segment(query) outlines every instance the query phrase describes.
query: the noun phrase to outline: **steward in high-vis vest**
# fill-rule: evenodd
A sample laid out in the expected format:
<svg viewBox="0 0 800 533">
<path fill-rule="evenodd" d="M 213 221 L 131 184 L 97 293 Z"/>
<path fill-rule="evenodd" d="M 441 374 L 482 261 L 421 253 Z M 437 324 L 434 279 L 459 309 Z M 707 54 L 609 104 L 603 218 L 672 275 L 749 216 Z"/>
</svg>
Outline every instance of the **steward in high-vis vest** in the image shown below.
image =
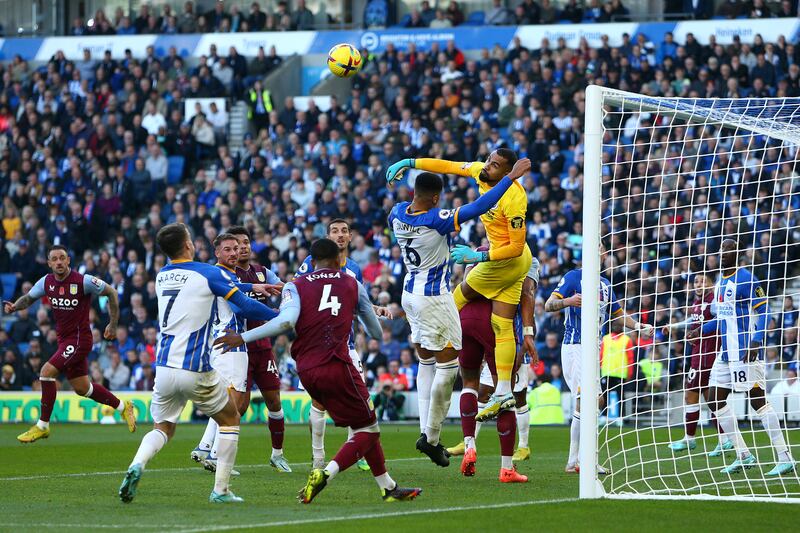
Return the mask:
<svg viewBox="0 0 800 533">
<path fill-rule="evenodd" d="M 531 425 L 543 425 L 564 424 L 565 422 L 561 401 L 561 391 L 550 383 L 550 378 L 548 374 L 545 374 L 540 377 L 541 384 L 532 390 L 528 397 L 528 402 L 531 414 L 530 420 Z"/>
<path fill-rule="evenodd" d="M 249 106 L 248 119 L 252 121 L 257 136 L 262 129 L 267 129 L 269 123 L 269 116 L 273 109 L 270 91 L 262 86 L 262 82 L 258 79 L 252 88 L 248 91 L 248 102 Z"/>
</svg>

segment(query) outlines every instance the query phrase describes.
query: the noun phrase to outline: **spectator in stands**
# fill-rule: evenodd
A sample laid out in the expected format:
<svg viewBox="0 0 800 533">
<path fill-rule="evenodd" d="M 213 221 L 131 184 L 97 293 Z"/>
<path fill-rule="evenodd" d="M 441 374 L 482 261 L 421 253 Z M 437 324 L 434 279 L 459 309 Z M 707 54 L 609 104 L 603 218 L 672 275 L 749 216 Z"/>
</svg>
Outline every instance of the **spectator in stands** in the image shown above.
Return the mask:
<svg viewBox="0 0 800 533">
<path fill-rule="evenodd" d="M 798 380 L 798 366 L 796 362 L 789 366 L 785 372 L 785 378 L 774 386 L 770 392 L 771 395 L 777 397 L 800 397 L 800 380 Z"/>
<path fill-rule="evenodd" d="M 129 368 L 122 363 L 119 353 L 116 348 L 111 347 L 109 348 L 110 356 L 110 366 L 105 370 L 104 375 L 109 382 L 110 390 L 126 390 L 129 388 L 130 376 L 131 372 Z"/>
<path fill-rule="evenodd" d="M 577 0 L 569 0 L 560 13 L 558 18 L 562 21 L 568 21 L 575 24 L 580 23 L 583 19 L 583 8 L 579 6 Z"/>
<path fill-rule="evenodd" d="M 305 0 L 297 0 L 297 9 L 292 14 L 292 22 L 293 28 L 299 31 L 314 30 L 314 14 L 306 6 Z"/>
<path fill-rule="evenodd" d="M 451 0 L 447 8 L 446 12 L 446 16 L 454 27 L 462 24 L 465 19 L 464 14 L 459 6 L 458 2 L 455 0 Z"/>
<path fill-rule="evenodd" d="M 446 17 L 445 12 L 440 9 L 436 11 L 435 18 L 430 24 L 430 28 L 439 28 L 437 29 L 452 27 L 452 23 L 449 18 Z"/>
<path fill-rule="evenodd" d="M 379 374 L 379 369 L 385 369 L 388 362 L 386 355 L 381 352 L 379 341 L 375 339 L 370 339 L 367 344 L 367 350 L 361 357 L 367 379 L 367 384 L 369 388 L 378 378 Z"/>
<path fill-rule="evenodd" d="M 250 13 L 247 19 L 248 26 L 250 31 L 259 32 L 265 30 L 267 22 L 267 16 L 260 8 L 259 2 L 252 2 L 250 9 Z"/>
<path fill-rule="evenodd" d="M 388 363 L 387 371 L 378 377 L 380 384 L 390 383 L 394 391 L 406 391 L 410 389 L 409 384 L 405 375 L 399 372 L 400 366 L 399 360 L 393 360 Z"/>
<path fill-rule="evenodd" d="M 389 381 L 381 384 L 379 392 L 375 398 L 375 408 L 378 419 L 384 421 L 395 421 L 401 419 L 402 408 L 405 402 L 405 396 Z"/>
<path fill-rule="evenodd" d="M 541 3 L 539 15 L 539 23 L 544 24 L 553 24 L 556 22 L 558 15 L 558 10 L 551 4 L 550 0 L 541 0 Z"/>
<path fill-rule="evenodd" d="M 4 364 L 0 370 L 0 390 L 5 391 L 18 391 L 22 390 L 22 382 L 13 366 L 9 364 Z"/>
<path fill-rule="evenodd" d="M 510 25 L 516 23 L 515 16 L 503 3 L 502 0 L 493 0 L 493 6 L 486 13 L 484 21 L 486 25 Z M 521 9 L 524 13 L 524 8 Z"/>
<path fill-rule="evenodd" d="M 436 14 L 436 10 L 431 7 L 429 0 L 423 0 L 420 7 L 420 15 L 424 25 L 428 27 L 435 18 Z"/>
</svg>

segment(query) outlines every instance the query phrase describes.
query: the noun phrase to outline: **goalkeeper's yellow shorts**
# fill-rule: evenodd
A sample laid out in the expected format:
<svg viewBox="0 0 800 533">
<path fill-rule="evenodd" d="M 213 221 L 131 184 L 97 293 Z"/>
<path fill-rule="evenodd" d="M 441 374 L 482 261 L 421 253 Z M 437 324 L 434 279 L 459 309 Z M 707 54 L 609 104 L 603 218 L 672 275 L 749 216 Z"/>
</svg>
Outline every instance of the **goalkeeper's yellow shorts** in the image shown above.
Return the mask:
<svg viewBox="0 0 800 533">
<path fill-rule="evenodd" d="M 522 255 L 511 259 L 484 262 L 477 265 L 468 272 L 466 282 L 468 286 L 489 300 L 494 300 L 514 305 L 518 305 L 520 301 L 523 282 L 530 269 L 532 258 L 531 252 L 526 243 Z"/>
</svg>

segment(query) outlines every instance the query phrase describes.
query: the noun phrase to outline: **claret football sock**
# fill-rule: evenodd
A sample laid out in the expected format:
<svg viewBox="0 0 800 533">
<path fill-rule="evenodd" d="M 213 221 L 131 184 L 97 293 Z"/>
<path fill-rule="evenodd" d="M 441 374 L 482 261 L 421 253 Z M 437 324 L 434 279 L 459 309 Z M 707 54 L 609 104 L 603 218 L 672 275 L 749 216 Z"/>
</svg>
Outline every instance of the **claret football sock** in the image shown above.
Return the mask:
<svg viewBox="0 0 800 533">
<path fill-rule="evenodd" d="M 268 413 L 268 426 L 270 433 L 272 446 L 273 450 L 279 450 L 279 454 L 282 454 L 285 428 L 284 413 L 282 408 L 278 411 Z"/>
<path fill-rule="evenodd" d="M 41 408 L 40 421 L 49 423 L 51 415 L 53 410 L 57 392 L 56 382 L 55 378 L 40 377 L 41 391 Z M 43 430 L 47 428 L 39 428 Z"/>
</svg>

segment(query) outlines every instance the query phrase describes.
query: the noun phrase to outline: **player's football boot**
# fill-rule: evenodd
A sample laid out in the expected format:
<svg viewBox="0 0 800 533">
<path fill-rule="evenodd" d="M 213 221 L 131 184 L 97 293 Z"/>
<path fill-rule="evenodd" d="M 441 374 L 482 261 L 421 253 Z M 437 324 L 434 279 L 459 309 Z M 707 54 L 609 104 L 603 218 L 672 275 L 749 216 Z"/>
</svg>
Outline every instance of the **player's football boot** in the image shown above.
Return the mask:
<svg viewBox="0 0 800 533">
<path fill-rule="evenodd" d="M 136 428 L 136 418 L 132 401 L 125 401 L 123 410 L 121 415 L 123 419 L 127 424 L 128 428 L 130 432 L 135 432 Z"/>
<path fill-rule="evenodd" d="M 446 467 L 450 464 L 448 451 L 440 444 L 433 445 L 428 442 L 427 437 L 423 432 L 416 443 L 416 449 L 428 456 L 431 460 L 433 462 L 439 466 Z"/>
<path fill-rule="evenodd" d="M 512 461 L 517 462 L 529 460 L 531 455 L 529 447 L 524 447 L 522 448 L 518 448 L 514 453 L 512 457 Z"/>
<path fill-rule="evenodd" d="M 233 492 L 229 491 L 223 494 L 219 494 L 213 491 L 212 492 L 209 497 L 209 503 L 239 503 L 244 502 L 243 498 L 236 496 Z"/>
<path fill-rule="evenodd" d="M 482 422 L 496 418 L 500 412 L 514 408 L 516 406 L 516 402 L 513 393 L 509 392 L 508 394 L 502 396 L 492 395 L 489 401 L 483 409 L 479 411 L 476 417 L 476 421 Z"/>
<path fill-rule="evenodd" d="M 721 456 L 726 452 L 734 449 L 734 445 L 731 440 L 727 440 L 723 445 L 718 443 L 714 450 L 713 450 L 707 455 L 710 457 L 717 457 Z"/>
<path fill-rule="evenodd" d="M 790 473 L 795 470 L 795 466 L 794 462 L 779 462 L 775 467 L 764 475 L 770 477 L 775 477 Z"/>
<path fill-rule="evenodd" d="M 474 476 L 476 472 L 477 454 L 475 448 L 470 448 L 466 450 L 462 459 L 461 468 L 461 473 L 466 477 L 470 477 Z"/>
<path fill-rule="evenodd" d="M 735 474 L 740 472 L 744 469 L 749 469 L 753 467 L 756 463 L 756 459 L 754 455 L 751 454 L 744 458 L 738 458 L 730 465 L 720 471 L 720 473 L 725 474 Z"/>
<path fill-rule="evenodd" d="M 142 467 L 138 463 L 130 466 L 126 473 L 122 483 L 119 489 L 119 497 L 123 503 L 130 503 L 135 497 L 138 484 L 141 478 L 142 472 Z"/>
<path fill-rule="evenodd" d="M 673 442 L 668 445 L 669 449 L 676 452 L 680 452 L 690 450 L 694 450 L 697 446 L 696 441 L 693 439 L 688 440 L 684 438 Z"/>
<path fill-rule="evenodd" d="M 371 469 L 369 465 L 365 459 L 361 458 L 357 461 L 356 465 L 359 470 L 364 471 L 370 471 Z"/>
<path fill-rule="evenodd" d="M 309 475 L 306 485 L 298 492 L 298 499 L 300 503 L 307 504 L 311 503 L 316 496 L 327 486 L 327 480 L 329 476 L 328 472 L 322 469 L 313 469 Z"/>
<path fill-rule="evenodd" d="M 515 468 L 507 469 L 501 467 L 499 477 L 499 481 L 502 483 L 524 483 L 528 482 L 528 477 L 517 472 Z"/>
<path fill-rule="evenodd" d="M 204 463 L 210 453 L 210 450 L 205 450 L 198 447 L 193 450 L 190 455 L 191 459 L 196 462 L 204 466 Z"/>
<path fill-rule="evenodd" d="M 394 489 L 390 490 L 383 489 L 383 500 L 386 502 L 409 501 L 414 499 L 421 494 L 422 490 L 421 488 L 402 488 L 396 485 Z"/>
<path fill-rule="evenodd" d="M 461 442 L 454 446 L 449 448 L 447 448 L 447 452 L 452 456 L 459 456 L 464 455 L 466 447 L 465 448 L 465 444 L 462 440 Z"/>
<path fill-rule="evenodd" d="M 579 465 L 576 463 L 570 463 L 572 464 L 567 464 L 565 468 L 565 473 L 576 474 L 574 473 L 579 473 Z"/>
<path fill-rule="evenodd" d="M 49 427 L 45 429 L 40 428 L 34 424 L 33 426 L 23 433 L 16 437 L 22 443 L 32 443 L 40 439 L 45 439 L 49 437 L 50 433 Z"/>
<path fill-rule="evenodd" d="M 217 468 L 217 458 L 206 458 L 202 463 L 205 469 L 210 472 L 215 473 Z M 232 467 L 230 475 L 235 477 L 240 475 L 240 472 Z"/>
<path fill-rule="evenodd" d="M 292 471 L 289 464 L 283 455 L 278 455 L 270 457 L 270 465 L 280 472 L 287 473 L 291 473 Z"/>
</svg>

